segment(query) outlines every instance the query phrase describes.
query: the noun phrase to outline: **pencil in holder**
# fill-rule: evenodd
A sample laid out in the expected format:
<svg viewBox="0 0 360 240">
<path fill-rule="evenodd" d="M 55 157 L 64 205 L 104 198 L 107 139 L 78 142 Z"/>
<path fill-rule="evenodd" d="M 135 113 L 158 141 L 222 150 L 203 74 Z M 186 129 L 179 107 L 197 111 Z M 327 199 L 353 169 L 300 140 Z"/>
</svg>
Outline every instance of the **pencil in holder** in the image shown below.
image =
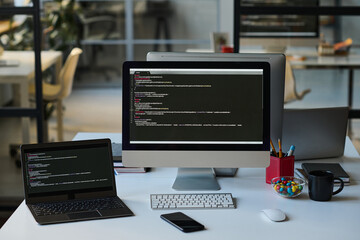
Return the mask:
<svg viewBox="0 0 360 240">
<path fill-rule="evenodd" d="M 272 156 L 270 156 L 270 163 L 269 167 L 266 168 L 266 183 L 270 184 L 272 179 L 276 177 L 285 176 L 294 176 L 294 162 L 295 158 L 293 154 L 292 156 L 289 156 L 280 158 Z"/>
</svg>

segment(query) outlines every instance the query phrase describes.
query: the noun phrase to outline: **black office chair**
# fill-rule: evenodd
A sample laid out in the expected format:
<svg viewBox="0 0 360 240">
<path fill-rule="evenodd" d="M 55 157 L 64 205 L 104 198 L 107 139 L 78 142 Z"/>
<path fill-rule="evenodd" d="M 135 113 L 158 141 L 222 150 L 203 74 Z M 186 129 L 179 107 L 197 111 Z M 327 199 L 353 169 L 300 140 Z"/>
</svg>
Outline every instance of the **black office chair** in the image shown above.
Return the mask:
<svg viewBox="0 0 360 240">
<path fill-rule="evenodd" d="M 173 12 L 170 1 L 166 0 L 147 0 L 146 3 L 146 7 L 145 16 L 152 17 L 156 19 L 156 26 L 154 39 L 161 39 L 161 33 L 163 30 L 165 39 L 171 39 L 171 35 L 168 23 L 168 19 L 172 16 Z M 168 52 L 172 52 L 172 48 L 171 44 L 166 44 L 166 49 Z M 159 43 L 155 43 L 154 46 L 153 50 L 158 52 L 159 47 Z"/>
<path fill-rule="evenodd" d="M 105 76 L 106 80 L 110 80 L 110 76 L 108 75 L 108 71 L 116 72 L 117 75 L 121 76 L 119 69 L 115 67 L 105 66 L 98 67 L 98 53 L 103 50 L 103 46 L 99 44 L 95 44 L 91 45 L 91 48 L 87 48 L 85 51 L 85 47 L 81 44 L 81 40 L 98 40 L 115 39 L 119 39 L 121 36 L 120 32 L 116 31 L 117 23 L 116 17 L 112 16 L 111 14 L 97 15 L 87 15 L 81 12 L 76 15 L 78 22 L 79 29 L 78 40 L 78 46 L 84 49 L 84 53 L 82 58 L 82 62 L 86 67 L 80 67 L 79 70 L 102 72 Z M 91 54 L 87 54 L 88 51 Z"/>
</svg>

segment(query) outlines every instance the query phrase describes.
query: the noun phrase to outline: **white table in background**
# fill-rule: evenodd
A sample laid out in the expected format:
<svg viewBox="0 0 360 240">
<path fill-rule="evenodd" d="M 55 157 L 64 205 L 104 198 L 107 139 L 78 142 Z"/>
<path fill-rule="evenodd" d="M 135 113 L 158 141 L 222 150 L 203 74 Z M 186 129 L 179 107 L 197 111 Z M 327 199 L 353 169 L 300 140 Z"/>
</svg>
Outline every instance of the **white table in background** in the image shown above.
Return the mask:
<svg viewBox="0 0 360 240">
<path fill-rule="evenodd" d="M 231 192 L 236 199 L 237 208 L 220 210 L 183 210 L 181 211 L 205 225 L 206 230 L 192 233 L 183 233 L 159 218 L 161 214 L 173 212 L 177 210 L 152 210 L 150 206 L 149 195 L 153 193 L 176 193 L 171 187 L 176 174 L 176 168 L 157 168 L 148 173 L 142 174 L 127 173 L 116 175 L 116 182 L 118 195 L 134 213 L 133 217 L 98 220 L 59 224 L 41 226 L 37 224 L 24 202 L 20 206 L 0 230 L 0 239 L 28 239 L 45 240 L 84 239 L 88 240 L 109 239 L 141 239 L 168 240 L 201 239 L 205 240 L 214 239 L 264 239 L 285 240 L 324 239 L 328 240 L 351 239 L 358 239 L 359 235 L 360 211 L 360 157 L 350 140 L 347 137 L 344 156 L 340 158 L 320 160 L 326 162 L 339 162 L 351 176 L 351 186 L 345 186 L 343 191 L 328 202 L 317 202 L 309 199 L 307 188 L 298 198 L 290 199 L 277 196 L 271 186 L 265 183 L 265 169 L 239 169 L 237 176 L 233 178 L 219 178 L 219 182 L 222 188 L 219 192 Z M 263 216 L 261 210 L 267 208 L 280 208 L 287 214 L 288 220 L 280 223 L 272 222 Z M 87 136 L 91 138 L 113 136 L 104 133 Z M 296 162 L 297 167 L 301 162 Z M 75 139 L 80 140 L 79 135 Z"/>
<path fill-rule="evenodd" d="M 20 88 L 19 94 L 20 100 L 20 107 L 25 108 L 29 108 L 29 95 L 28 90 L 30 81 L 34 79 L 35 75 L 35 56 L 33 51 L 4 51 L 3 55 L 0 58 L 0 60 L 15 60 L 19 62 L 19 64 L 15 66 L 0 66 L 0 84 L 18 84 Z M 42 71 L 44 71 L 53 65 L 55 65 L 55 75 L 57 79 L 62 66 L 62 51 L 41 51 L 41 59 Z M 30 130 L 30 123 L 29 118 L 22 118 L 22 135 L 23 143 L 29 143 L 30 141 L 29 128 Z M 58 82 L 58 79 L 55 80 Z"/>
</svg>

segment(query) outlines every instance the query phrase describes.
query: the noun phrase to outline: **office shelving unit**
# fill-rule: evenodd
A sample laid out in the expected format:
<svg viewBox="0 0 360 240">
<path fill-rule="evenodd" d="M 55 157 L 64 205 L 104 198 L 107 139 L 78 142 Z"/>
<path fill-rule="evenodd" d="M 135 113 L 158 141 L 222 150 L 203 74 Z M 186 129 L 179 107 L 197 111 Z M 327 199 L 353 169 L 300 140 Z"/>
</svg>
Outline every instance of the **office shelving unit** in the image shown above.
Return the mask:
<svg viewBox="0 0 360 240">
<path fill-rule="evenodd" d="M 239 52 L 240 46 L 240 41 L 239 43 L 240 35 L 240 23 L 241 15 L 286 15 L 284 14 L 291 15 L 289 14 L 298 15 L 315 15 L 319 16 L 323 15 L 342 16 L 344 15 L 349 16 L 360 16 L 360 7 L 356 6 L 340 6 L 340 1 L 336 1 L 336 6 L 281 6 L 262 7 L 258 6 L 255 7 L 243 6 L 240 5 L 240 1 L 234 0 L 234 34 L 233 38 L 234 42 L 234 52 Z"/>
<path fill-rule="evenodd" d="M 335 39 L 338 41 L 341 37 L 341 27 L 339 23 L 339 16 L 360 16 L 360 6 L 341 6 L 341 0 L 337 0 L 334 2 L 334 6 L 275 6 L 268 7 L 262 6 L 241 6 L 240 1 L 234 0 L 234 32 L 233 36 L 234 48 L 234 52 L 239 52 L 240 48 L 240 27 L 241 15 L 283 15 L 287 14 L 302 15 L 335 16 L 335 25 L 334 25 L 337 30 L 335 33 Z M 353 88 L 353 82 L 354 68 L 349 68 L 349 80 L 348 87 L 349 91 L 348 98 L 348 106 L 352 107 L 353 97 L 353 93 L 349 90 Z M 349 113 L 349 118 L 355 118 L 360 119 L 360 109 L 351 109 Z"/>
<path fill-rule="evenodd" d="M 34 30 L 34 42 L 35 64 L 35 75 L 36 97 L 36 108 L 17 108 L 13 107 L 5 108 L 0 108 L 0 117 L 32 117 L 36 118 L 37 122 L 37 141 L 40 143 L 44 141 L 44 133 L 43 128 L 44 120 L 44 116 L 42 100 L 42 87 L 41 54 L 41 30 L 40 13 L 39 0 L 32 0 L 32 5 L 24 7 L 25 6 L 13 7 L 0 7 L 0 14 L 7 15 L 15 15 L 20 14 L 31 15 L 33 16 Z"/>
</svg>

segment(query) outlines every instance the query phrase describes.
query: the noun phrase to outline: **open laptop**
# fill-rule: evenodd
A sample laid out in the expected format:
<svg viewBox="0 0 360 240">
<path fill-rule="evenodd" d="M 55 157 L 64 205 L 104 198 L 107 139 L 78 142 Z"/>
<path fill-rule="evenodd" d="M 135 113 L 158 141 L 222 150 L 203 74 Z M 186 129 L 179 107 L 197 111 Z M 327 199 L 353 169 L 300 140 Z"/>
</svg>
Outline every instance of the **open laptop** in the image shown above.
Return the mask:
<svg viewBox="0 0 360 240">
<path fill-rule="evenodd" d="M 40 224 L 45 224 L 105 218 L 130 216 L 134 215 L 130 209 L 123 203 L 117 195 L 115 183 L 111 145 L 110 139 L 98 139 L 92 140 L 50 143 L 38 144 L 29 144 L 21 146 L 21 158 L 22 164 L 25 195 L 25 201 L 36 221 Z"/>
<path fill-rule="evenodd" d="M 344 150 L 349 108 L 347 107 L 337 107 L 333 108 L 300 109 L 284 109 L 283 129 L 282 148 L 284 152 L 288 151 L 291 145 L 295 145 L 295 150 L 294 155 L 296 160 L 312 159 L 338 157 L 343 155 Z"/>
</svg>

